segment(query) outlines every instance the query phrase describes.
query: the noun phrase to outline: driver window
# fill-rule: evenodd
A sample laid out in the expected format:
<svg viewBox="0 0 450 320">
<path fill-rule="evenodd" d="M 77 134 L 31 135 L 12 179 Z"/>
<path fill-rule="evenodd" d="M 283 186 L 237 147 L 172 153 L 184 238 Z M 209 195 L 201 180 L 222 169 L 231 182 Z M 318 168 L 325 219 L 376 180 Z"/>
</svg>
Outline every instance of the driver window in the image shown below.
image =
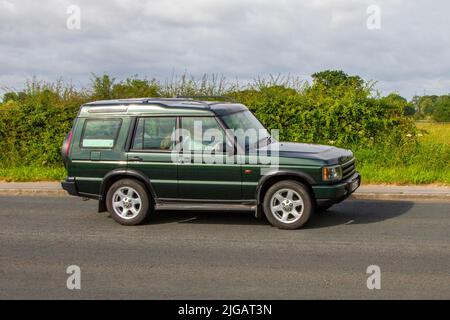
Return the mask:
<svg viewBox="0 0 450 320">
<path fill-rule="evenodd" d="M 183 130 L 181 133 L 183 150 L 198 151 L 203 151 L 207 149 L 223 152 L 223 147 L 226 137 L 223 129 L 214 117 L 183 117 L 181 126 Z"/>
</svg>

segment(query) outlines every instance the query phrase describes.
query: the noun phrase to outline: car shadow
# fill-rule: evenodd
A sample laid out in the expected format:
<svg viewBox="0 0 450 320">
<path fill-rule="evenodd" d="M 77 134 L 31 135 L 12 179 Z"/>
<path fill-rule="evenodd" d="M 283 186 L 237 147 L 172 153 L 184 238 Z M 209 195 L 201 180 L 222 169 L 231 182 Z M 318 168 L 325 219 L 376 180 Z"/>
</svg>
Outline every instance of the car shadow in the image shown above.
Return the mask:
<svg viewBox="0 0 450 320">
<path fill-rule="evenodd" d="M 409 211 L 415 203 L 411 201 L 387 200 L 389 201 L 377 200 L 350 200 L 334 206 L 323 212 L 316 212 L 304 227 L 306 229 L 323 228 L 349 224 L 367 224 L 379 222 L 397 217 Z M 151 222 L 153 224 L 176 223 L 211 224 L 240 225 L 270 225 L 265 217 L 255 219 L 253 212 L 200 211 L 169 211 L 161 210 L 156 212 Z"/>
<path fill-rule="evenodd" d="M 184 223 L 207 224 L 217 224 L 240 225 L 267 225 L 268 223 L 265 218 L 266 217 L 257 219 L 252 211 L 206 211 L 184 210 L 177 211 L 161 210 L 156 212 L 155 216 L 152 218 L 151 223 L 155 224 L 168 223 Z"/>
<path fill-rule="evenodd" d="M 413 207 L 414 202 L 410 201 L 390 200 L 353 200 L 338 204 L 325 211 L 320 211 L 313 215 L 308 223 L 303 227 L 306 229 L 323 228 L 341 225 L 351 225 L 377 223 L 400 216 L 408 212 Z"/>
</svg>

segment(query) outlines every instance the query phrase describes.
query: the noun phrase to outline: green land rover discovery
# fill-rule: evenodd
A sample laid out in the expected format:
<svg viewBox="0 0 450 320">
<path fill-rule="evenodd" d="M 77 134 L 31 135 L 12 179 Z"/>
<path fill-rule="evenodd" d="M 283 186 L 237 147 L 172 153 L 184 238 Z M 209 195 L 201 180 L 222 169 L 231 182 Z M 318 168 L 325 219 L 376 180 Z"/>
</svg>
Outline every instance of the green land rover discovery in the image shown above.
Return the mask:
<svg viewBox="0 0 450 320">
<path fill-rule="evenodd" d="M 273 132 L 269 133 L 252 113 L 243 104 L 220 101 L 201 101 L 189 98 L 141 98 L 133 99 L 98 101 L 82 105 L 71 130 L 63 143 L 62 156 L 69 175 L 61 185 L 69 194 L 99 200 L 99 212 L 108 210 L 116 221 L 124 225 L 135 225 L 143 222 L 158 209 L 225 210 L 251 210 L 258 216 L 264 213 L 271 224 L 282 229 L 296 229 L 304 225 L 315 210 L 324 210 L 346 198 L 360 186 L 360 176 L 355 167 L 355 159 L 351 151 L 330 146 L 284 142 L 279 142 Z"/>
</svg>

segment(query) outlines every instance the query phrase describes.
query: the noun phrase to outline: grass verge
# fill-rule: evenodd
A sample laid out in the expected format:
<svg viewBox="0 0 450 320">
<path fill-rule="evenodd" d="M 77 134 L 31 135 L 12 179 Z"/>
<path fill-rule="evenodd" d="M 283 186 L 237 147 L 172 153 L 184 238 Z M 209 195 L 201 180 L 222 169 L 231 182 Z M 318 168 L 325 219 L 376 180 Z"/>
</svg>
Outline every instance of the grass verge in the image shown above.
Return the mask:
<svg viewBox="0 0 450 320">
<path fill-rule="evenodd" d="M 24 166 L 18 167 L 0 167 L 0 181 L 14 182 L 49 181 L 62 180 L 66 175 L 66 171 L 64 167 L 46 167 Z"/>
</svg>

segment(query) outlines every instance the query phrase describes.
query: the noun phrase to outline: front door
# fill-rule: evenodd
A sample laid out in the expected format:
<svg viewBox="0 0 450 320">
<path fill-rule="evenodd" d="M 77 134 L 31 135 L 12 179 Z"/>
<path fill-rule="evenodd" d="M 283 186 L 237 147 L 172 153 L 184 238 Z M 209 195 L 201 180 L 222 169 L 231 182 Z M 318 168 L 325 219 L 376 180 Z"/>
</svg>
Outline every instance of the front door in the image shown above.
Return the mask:
<svg viewBox="0 0 450 320">
<path fill-rule="evenodd" d="M 241 172 L 241 166 L 237 163 L 235 154 L 225 147 L 226 140 L 225 132 L 220 124 L 214 116 L 206 116 L 202 117 L 194 116 L 190 117 L 186 116 L 181 118 L 181 141 L 182 151 L 179 156 L 178 175 L 178 182 L 179 198 L 186 199 L 194 199 L 207 201 L 222 200 L 238 200 L 242 199 L 241 183 L 242 179 Z"/>
</svg>

